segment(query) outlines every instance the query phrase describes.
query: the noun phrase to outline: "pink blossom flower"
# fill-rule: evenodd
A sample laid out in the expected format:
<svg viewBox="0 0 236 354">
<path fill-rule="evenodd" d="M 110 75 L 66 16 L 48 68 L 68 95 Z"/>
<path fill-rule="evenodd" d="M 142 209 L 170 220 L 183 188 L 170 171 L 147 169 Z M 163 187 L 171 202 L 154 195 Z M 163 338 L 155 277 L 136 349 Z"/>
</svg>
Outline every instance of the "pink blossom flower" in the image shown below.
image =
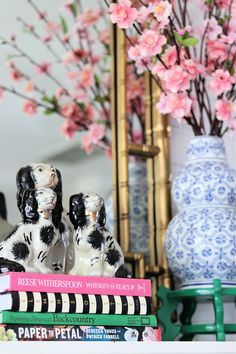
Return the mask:
<svg viewBox="0 0 236 354">
<path fill-rule="evenodd" d="M 68 34 L 64 34 L 62 38 L 62 39 L 64 43 L 68 43 L 70 39 L 70 35 Z"/>
<path fill-rule="evenodd" d="M 81 15 L 82 19 L 84 25 L 90 26 L 94 25 L 102 14 L 100 9 L 88 9 L 83 12 L 83 15 Z M 79 17 L 79 15 L 77 18 L 77 22 Z"/>
<path fill-rule="evenodd" d="M 68 51 L 70 52 L 67 52 L 63 55 L 62 60 L 65 63 L 72 63 L 77 62 L 78 58 L 75 55 L 73 51 Z"/>
<path fill-rule="evenodd" d="M 128 56 L 130 59 L 135 61 L 141 57 L 141 55 L 140 46 L 136 44 L 135 46 L 131 46 L 128 50 Z"/>
<path fill-rule="evenodd" d="M 76 80 L 79 76 L 79 71 L 77 70 L 72 70 L 68 72 L 67 75 L 68 79 L 72 80 Z"/>
<path fill-rule="evenodd" d="M 143 135 L 141 131 L 133 131 L 132 136 L 132 142 L 137 144 L 141 144 L 143 141 Z"/>
<path fill-rule="evenodd" d="M 6 67 L 11 69 L 15 68 L 14 62 L 10 61 L 6 61 L 5 66 L 6 64 Z"/>
<path fill-rule="evenodd" d="M 38 16 L 37 16 L 39 20 L 46 19 L 47 17 L 47 12 L 45 11 L 41 12 L 43 11 L 39 12 L 38 11 Z"/>
<path fill-rule="evenodd" d="M 24 86 L 24 92 L 27 93 L 27 94 L 32 92 L 34 88 L 34 83 L 31 81 L 27 81 Z"/>
<path fill-rule="evenodd" d="M 47 43 L 51 41 L 52 39 L 52 35 L 51 34 L 47 34 L 43 36 L 42 35 L 41 40 L 46 43 Z"/>
<path fill-rule="evenodd" d="M 110 41 L 110 29 L 107 29 L 103 30 L 103 31 L 99 33 L 99 39 L 103 44 L 108 45 L 109 45 Z"/>
<path fill-rule="evenodd" d="M 83 103 L 87 101 L 88 98 L 86 92 L 80 88 L 76 88 L 72 93 L 72 97 L 78 101 L 79 102 L 83 102 Z"/>
<path fill-rule="evenodd" d="M 127 78 L 127 96 L 129 100 L 133 100 L 136 98 L 140 98 L 145 90 L 145 82 L 143 77 L 138 78 L 133 75 L 134 74 L 129 74 Z"/>
<path fill-rule="evenodd" d="M 78 126 L 73 120 L 67 119 L 69 120 L 65 120 L 61 126 L 61 131 L 64 136 L 66 136 L 67 139 L 72 139 L 74 135 L 75 132 L 78 131 Z"/>
<path fill-rule="evenodd" d="M 62 6 L 61 6 L 60 10 L 63 12 L 65 11 L 69 13 L 72 13 L 73 6 L 74 2 L 74 0 L 67 0 L 67 2 L 66 0 Z"/>
<path fill-rule="evenodd" d="M 218 36 L 222 33 L 222 27 L 219 25 L 218 24 L 217 20 L 213 17 L 211 17 L 211 18 L 205 21 L 204 24 L 204 32 L 207 28 L 207 37 L 211 40 L 216 40 Z"/>
<path fill-rule="evenodd" d="M 99 124 L 94 123 L 89 126 L 89 133 L 91 138 L 91 142 L 96 145 L 102 140 L 105 134 L 105 130 L 104 125 L 100 124 Z"/>
<path fill-rule="evenodd" d="M 218 8 L 220 8 L 224 10 L 228 10 L 230 3 L 231 0 L 216 0 L 216 1 Z"/>
<path fill-rule="evenodd" d="M 70 103 L 66 103 L 61 106 L 60 111 L 61 115 L 71 120 L 77 120 L 79 119 L 80 109 L 78 105 L 77 105 L 73 102 L 68 102 Z"/>
<path fill-rule="evenodd" d="M 163 80 L 165 78 L 167 71 L 167 70 L 163 64 L 159 61 L 158 60 L 154 66 L 153 66 L 152 70 L 152 74 L 156 75 L 161 79 Z"/>
<path fill-rule="evenodd" d="M 165 25 L 169 22 L 168 18 L 170 15 L 172 11 L 172 5 L 167 1 L 160 1 L 156 4 L 154 4 L 153 11 L 154 17 L 156 18 L 158 22 L 161 22 L 165 24 Z"/>
<path fill-rule="evenodd" d="M 183 91 L 189 88 L 190 82 L 190 80 L 188 74 L 183 70 L 181 66 L 177 65 L 175 65 L 170 69 L 166 71 L 164 80 L 165 88 L 174 93 L 176 93 L 179 91 Z"/>
<path fill-rule="evenodd" d="M 200 74 L 206 73 L 205 72 L 205 67 L 196 61 L 192 59 L 187 59 L 183 61 L 181 65 L 184 70 L 188 73 L 190 79 L 193 80 Z"/>
<path fill-rule="evenodd" d="M 20 81 L 22 79 L 22 75 L 20 71 L 16 70 L 11 70 L 10 72 L 10 76 L 13 81 Z"/>
<path fill-rule="evenodd" d="M 112 158 L 112 149 L 113 148 L 109 147 L 107 148 L 105 153 L 107 157 L 111 160 Z"/>
<path fill-rule="evenodd" d="M 172 93 L 166 94 L 162 93 L 160 96 L 160 100 L 159 101 L 156 105 L 157 110 L 161 113 L 165 114 L 169 114 L 175 119 L 177 119 L 180 123 L 184 117 L 188 117 L 190 113 L 191 109 L 192 101 L 187 95 L 186 93 L 180 93 L 176 94 Z"/>
<path fill-rule="evenodd" d="M 140 52 L 143 57 L 148 57 L 156 55 L 161 53 L 163 45 L 166 44 L 167 38 L 162 35 L 155 32 L 151 30 L 145 30 L 139 39 L 139 44 Z"/>
<path fill-rule="evenodd" d="M 139 9 L 137 19 L 136 18 L 137 22 L 138 22 L 142 24 L 146 22 L 144 21 L 147 21 L 149 17 L 153 10 L 153 5 L 151 4 L 148 5 L 150 6 L 141 6 Z"/>
<path fill-rule="evenodd" d="M 82 148 L 85 150 L 87 154 L 91 154 L 93 151 L 94 150 L 93 145 L 91 140 L 91 136 L 88 132 L 88 134 L 84 135 L 81 139 Z"/>
<path fill-rule="evenodd" d="M 172 65 L 176 64 L 177 58 L 177 54 L 176 47 L 174 46 L 170 46 L 164 53 L 162 57 L 162 59 L 166 66 L 169 67 L 174 66 Z"/>
<path fill-rule="evenodd" d="M 212 75 L 212 78 L 210 82 L 209 81 L 209 86 L 213 91 L 216 95 L 220 95 L 222 93 L 230 90 L 232 86 L 232 84 L 234 80 L 233 79 L 230 75 L 228 71 L 225 71 L 221 69 L 217 69 Z"/>
<path fill-rule="evenodd" d="M 94 107 L 90 104 L 88 104 L 85 109 L 85 115 L 87 123 L 88 124 L 90 124 L 93 119 L 95 118 L 96 112 Z"/>
<path fill-rule="evenodd" d="M 94 74 L 92 66 L 89 64 L 88 64 L 84 66 L 84 67 L 79 73 L 78 80 L 79 78 L 79 86 L 85 89 L 87 89 L 94 85 L 95 81 L 94 78 Z"/>
<path fill-rule="evenodd" d="M 229 44 L 234 44 L 232 43 L 236 42 L 236 33 L 234 33 L 236 32 L 225 35 L 221 35 L 220 40 L 221 38 L 222 42 Z"/>
<path fill-rule="evenodd" d="M 188 25 L 188 26 L 181 28 L 177 28 L 177 33 L 181 35 L 184 35 L 187 31 L 189 34 L 190 35 L 194 35 L 194 31 L 193 27 Z"/>
<path fill-rule="evenodd" d="M 52 35 L 57 33 L 60 29 L 60 25 L 57 23 L 53 21 L 48 21 L 46 26 L 46 30 L 48 33 Z"/>
<path fill-rule="evenodd" d="M 232 118 L 233 114 L 236 110 L 236 108 L 232 101 L 230 101 L 226 99 L 220 99 L 222 100 L 217 100 L 215 107 L 216 107 L 216 116 L 218 120 L 227 121 L 228 121 Z"/>
<path fill-rule="evenodd" d="M 38 64 L 36 68 L 36 72 L 39 74 L 48 74 L 49 72 L 49 70 L 51 66 L 51 64 L 47 62 L 43 62 L 39 64 Z"/>
<path fill-rule="evenodd" d="M 35 101 L 31 100 L 28 100 L 24 102 L 22 109 L 24 113 L 30 116 L 31 116 L 37 113 L 37 105 Z"/>
<path fill-rule="evenodd" d="M 149 58 L 140 58 L 135 61 L 135 65 L 137 74 L 143 74 L 147 68 L 150 70 L 152 70 L 153 64 L 151 63 L 151 59 Z"/>
<path fill-rule="evenodd" d="M 227 59 L 228 49 L 227 50 L 227 45 L 221 41 L 217 40 L 212 41 L 208 40 L 207 43 L 206 50 L 209 60 L 217 61 L 220 63 L 221 63 Z"/>
<path fill-rule="evenodd" d="M 66 90 L 64 88 L 60 87 L 59 86 L 56 90 L 55 95 L 56 99 L 59 100 L 64 94 L 65 96 Z"/>
<path fill-rule="evenodd" d="M 138 14 L 137 9 L 131 6 L 132 5 L 131 1 L 127 0 L 118 0 L 120 1 L 116 4 L 112 3 L 109 8 L 111 22 L 118 25 L 118 27 L 122 28 L 126 28 L 130 27 L 137 18 Z"/>
</svg>

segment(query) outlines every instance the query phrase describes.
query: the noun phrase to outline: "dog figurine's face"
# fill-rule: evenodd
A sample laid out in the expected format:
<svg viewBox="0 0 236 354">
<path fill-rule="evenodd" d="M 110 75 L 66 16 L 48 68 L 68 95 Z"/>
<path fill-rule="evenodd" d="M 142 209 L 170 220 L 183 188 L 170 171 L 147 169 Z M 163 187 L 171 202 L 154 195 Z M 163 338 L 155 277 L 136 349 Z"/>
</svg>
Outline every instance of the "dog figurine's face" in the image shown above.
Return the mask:
<svg viewBox="0 0 236 354">
<path fill-rule="evenodd" d="M 76 230 L 78 226 L 82 227 L 88 223 L 91 222 L 99 223 L 101 227 L 105 225 L 106 217 L 104 203 L 104 199 L 95 193 L 91 192 L 84 192 L 70 196 L 70 200 L 69 217 Z"/>
<path fill-rule="evenodd" d="M 93 214 L 96 218 L 96 215 L 104 204 L 103 200 L 100 196 L 95 193 L 91 192 L 85 192 L 87 193 L 83 193 L 83 195 L 82 199 L 84 204 L 85 210 L 86 215 L 90 215 L 92 218 Z"/>
<path fill-rule="evenodd" d="M 35 191 L 35 197 L 37 201 L 38 205 L 38 209 L 43 210 L 51 210 L 55 208 L 56 203 L 57 199 L 57 195 L 52 189 L 48 188 L 41 188 Z"/>
<path fill-rule="evenodd" d="M 29 166 L 31 166 L 31 177 L 34 182 L 35 186 L 35 188 L 39 188 L 44 187 L 55 189 L 58 183 L 58 177 L 56 169 L 51 165 L 43 163 L 33 163 Z"/>
</svg>

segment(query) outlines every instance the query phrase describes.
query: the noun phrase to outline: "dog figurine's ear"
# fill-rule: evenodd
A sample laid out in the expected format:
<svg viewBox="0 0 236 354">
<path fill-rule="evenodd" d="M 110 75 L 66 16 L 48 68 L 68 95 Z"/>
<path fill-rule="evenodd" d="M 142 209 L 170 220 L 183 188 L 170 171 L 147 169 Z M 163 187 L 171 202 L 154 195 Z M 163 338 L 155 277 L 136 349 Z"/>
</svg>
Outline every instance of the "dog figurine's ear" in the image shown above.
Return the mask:
<svg viewBox="0 0 236 354">
<path fill-rule="evenodd" d="M 22 215 L 23 221 L 24 223 L 31 222 L 37 222 L 39 218 L 39 215 L 37 209 L 38 205 L 37 201 L 35 197 L 35 190 L 31 189 L 29 189 L 25 191 L 23 195 L 22 210 Z"/>
<path fill-rule="evenodd" d="M 62 180 L 60 171 L 57 169 L 56 168 L 56 173 L 58 178 L 58 182 L 56 188 L 54 189 L 56 193 L 62 195 Z"/>
<path fill-rule="evenodd" d="M 56 169 L 57 176 L 58 178 L 58 182 L 56 187 L 54 190 L 57 194 L 57 200 L 56 205 L 52 213 L 52 220 L 55 227 L 58 228 L 60 225 L 63 209 L 62 202 L 62 182 L 60 170 Z"/>
<path fill-rule="evenodd" d="M 83 193 L 79 193 L 71 196 L 69 202 L 69 216 L 70 220 L 76 230 L 79 227 L 83 227 L 86 223 L 85 208 L 83 200 Z"/>
<path fill-rule="evenodd" d="M 23 196 L 24 192 L 28 189 L 33 189 L 34 187 L 34 183 L 31 176 L 31 167 L 29 166 L 25 166 L 27 167 L 22 167 L 18 172 L 16 176 L 17 192 L 17 206 L 20 211 L 22 216 L 23 216 L 24 212 L 23 207 Z"/>
<path fill-rule="evenodd" d="M 101 226 L 99 227 L 104 227 L 106 223 L 106 213 L 104 204 L 104 200 L 103 203 L 103 204 L 97 216 L 97 223 Z"/>
</svg>

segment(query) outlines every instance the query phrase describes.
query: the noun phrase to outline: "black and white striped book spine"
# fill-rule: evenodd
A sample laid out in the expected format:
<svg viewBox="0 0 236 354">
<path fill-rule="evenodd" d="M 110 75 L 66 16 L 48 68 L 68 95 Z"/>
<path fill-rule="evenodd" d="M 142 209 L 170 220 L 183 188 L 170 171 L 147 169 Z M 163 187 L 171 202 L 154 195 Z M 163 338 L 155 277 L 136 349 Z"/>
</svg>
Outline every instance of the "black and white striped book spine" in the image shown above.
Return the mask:
<svg viewBox="0 0 236 354">
<path fill-rule="evenodd" d="M 115 314 L 128 315 L 147 315 L 151 314 L 151 297 L 135 296 L 96 295 L 86 294 L 77 294 L 37 292 L 22 292 L 12 291 L 1 295 L 0 296 L 0 311 L 7 310 L 26 312 L 42 312 L 65 313 Z"/>
</svg>

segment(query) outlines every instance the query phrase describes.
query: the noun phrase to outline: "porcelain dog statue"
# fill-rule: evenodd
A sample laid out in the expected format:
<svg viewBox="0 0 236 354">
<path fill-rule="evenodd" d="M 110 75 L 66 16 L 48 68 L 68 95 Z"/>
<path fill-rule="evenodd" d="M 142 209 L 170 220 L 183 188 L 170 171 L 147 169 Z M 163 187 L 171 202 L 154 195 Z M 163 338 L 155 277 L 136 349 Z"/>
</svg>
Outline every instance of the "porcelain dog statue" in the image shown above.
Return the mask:
<svg viewBox="0 0 236 354">
<path fill-rule="evenodd" d="M 36 163 L 33 163 L 19 169 L 16 177 L 17 189 L 17 205 L 21 213 L 24 214 L 23 205 L 23 196 L 25 191 L 29 189 L 50 188 L 57 194 L 57 201 L 55 207 L 52 211 L 52 220 L 54 225 L 59 231 L 59 239 L 53 252 L 50 253 L 50 259 L 48 259 L 48 266 L 55 272 L 64 273 L 66 266 L 66 254 L 68 254 L 69 239 L 70 236 L 72 240 L 73 228 L 65 212 L 63 214 L 62 195 L 62 180 L 60 171 L 50 164 L 40 162 Z M 73 258 L 73 253 L 70 249 L 70 258 Z"/>
<path fill-rule="evenodd" d="M 0 244 L 0 257 L 4 258 L 10 261 L 16 262 L 23 266 L 25 270 L 29 272 L 52 273 L 52 270 L 46 265 L 47 258 L 50 252 L 58 240 L 59 233 L 52 220 L 52 213 L 56 205 L 57 195 L 51 188 L 40 188 L 36 190 L 29 189 L 24 192 L 22 200 L 22 222 L 18 223 L 12 232 Z"/>
<path fill-rule="evenodd" d="M 91 192 L 74 194 L 70 197 L 69 208 L 69 216 L 75 230 L 74 235 L 75 261 L 73 267 L 68 274 L 77 275 L 103 276 L 114 277 L 130 277 L 131 275 L 124 264 L 124 257 L 121 248 L 116 240 L 105 227 L 106 221 L 106 216 L 103 198 L 96 194 Z"/>
</svg>

